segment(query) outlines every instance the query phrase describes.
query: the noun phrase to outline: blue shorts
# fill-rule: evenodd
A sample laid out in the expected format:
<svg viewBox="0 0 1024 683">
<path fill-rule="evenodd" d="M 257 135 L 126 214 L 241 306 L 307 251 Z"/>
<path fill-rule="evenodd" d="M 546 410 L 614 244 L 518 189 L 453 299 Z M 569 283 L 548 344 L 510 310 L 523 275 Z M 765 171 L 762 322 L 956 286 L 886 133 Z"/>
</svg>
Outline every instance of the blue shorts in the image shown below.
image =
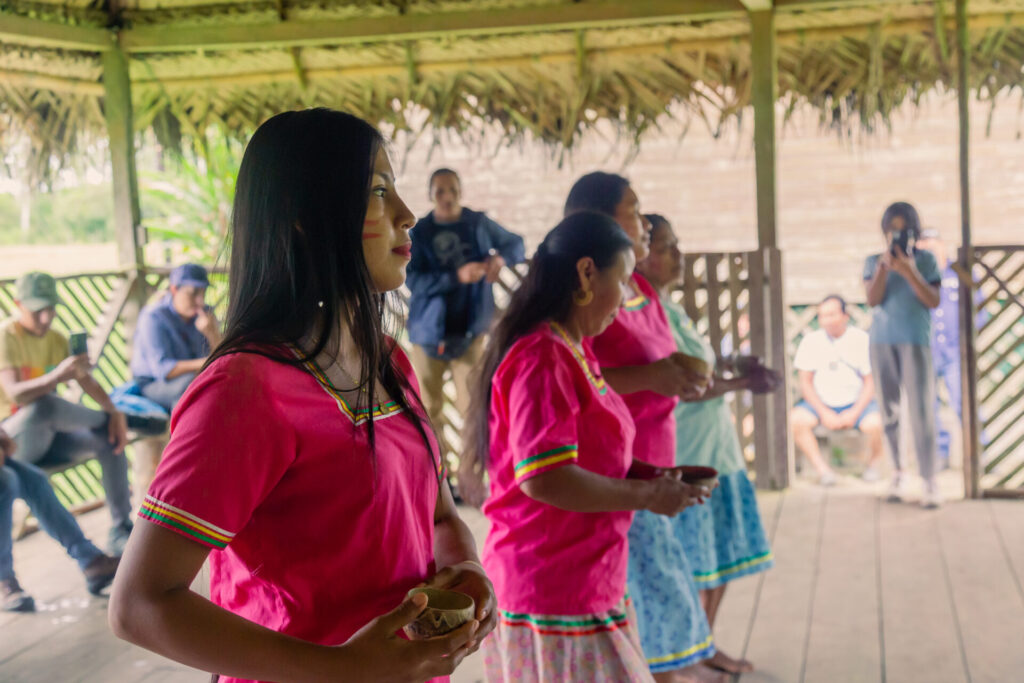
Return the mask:
<svg viewBox="0 0 1024 683">
<path fill-rule="evenodd" d="M 879 412 L 877 402 L 873 398 L 860 415 L 854 427 L 859 430 L 862 420 L 868 415 Z M 820 417 L 812 405 L 805 400 L 801 399 L 795 407 L 804 409 L 813 415 L 820 421 Z M 841 413 L 851 407 L 855 404 L 849 404 L 844 406 L 832 407 L 832 410 L 837 413 Z"/>
</svg>

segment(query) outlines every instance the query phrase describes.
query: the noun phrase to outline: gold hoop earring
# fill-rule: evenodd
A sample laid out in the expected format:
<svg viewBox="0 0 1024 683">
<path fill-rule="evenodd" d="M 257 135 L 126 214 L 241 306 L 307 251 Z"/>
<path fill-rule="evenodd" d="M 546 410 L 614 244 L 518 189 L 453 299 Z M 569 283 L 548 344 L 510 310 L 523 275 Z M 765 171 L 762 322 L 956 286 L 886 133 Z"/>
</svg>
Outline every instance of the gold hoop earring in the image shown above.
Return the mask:
<svg viewBox="0 0 1024 683">
<path fill-rule="evenodd" d="M 593 290 L 587 290 L 582 292 L 578 290 L 574 293 L 573 298 L 574 304 L 578 306 L 584 307 L 588 305 L 593 301 L 594 295 Z"/>
</svg>

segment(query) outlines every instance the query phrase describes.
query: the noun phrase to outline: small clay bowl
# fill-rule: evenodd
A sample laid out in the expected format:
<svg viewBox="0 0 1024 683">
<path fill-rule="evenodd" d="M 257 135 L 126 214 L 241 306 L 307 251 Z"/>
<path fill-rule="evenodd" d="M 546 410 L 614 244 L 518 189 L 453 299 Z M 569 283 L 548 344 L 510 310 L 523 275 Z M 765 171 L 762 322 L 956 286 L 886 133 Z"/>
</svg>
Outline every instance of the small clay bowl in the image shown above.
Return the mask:
<svg viewBox="0 0 1024 683">
<path fill-rule="evenodd" d="M 714 487 L 718 478 L 718 473 L 715 468 L 703 466 L 685 466 L 681 468 L 682 480 L 687 484 L 706 487 L 710 489 Z"/>
<path fill-rule="evenodd" d="M 404 632 L 410 639 L 417 640 L 440 636 L 455 630 L 473 618 L 475 611 L 475 602 L 469 595 L 459 592 L 433 588 L 419 587 L 408 591 L 407 598 L 419 593 L 426 595 L 428 599 L 427 605 L 416 619 L 404 627 Z"/>
</svg>

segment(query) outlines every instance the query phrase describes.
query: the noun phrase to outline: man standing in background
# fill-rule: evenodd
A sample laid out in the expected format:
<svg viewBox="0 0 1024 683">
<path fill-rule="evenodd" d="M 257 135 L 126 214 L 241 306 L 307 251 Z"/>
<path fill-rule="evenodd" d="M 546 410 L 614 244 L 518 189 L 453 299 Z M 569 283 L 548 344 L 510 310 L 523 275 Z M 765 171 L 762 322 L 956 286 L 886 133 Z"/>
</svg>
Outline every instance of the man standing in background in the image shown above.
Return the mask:
<svg viewBox="0 0 1024 683">
<path fill-rule="evenodd" d="M 493 283 L 497 281 L 502 268 L 525 261 L 523 238 L 508 231 L 484 214 L 461 206 L 461 180 L 454 170 L 441 168 L 434 171 L 429 182 L 429 196 L 434 208 L 430 213 L 419 220 L 411 232 L 412 245 L 411 260 L 407 270 L 407 282 L 410 292 L 408 331 L 413 346 L 411 359 L 417 374 L 425 407 L 442 443 L 446 448 L 442 427 L 443 389 L 445 373 L 450 369 L 456 388 L 456 407 L 463 416 L 469 403 L 468 377 L 484 350 L 484 336 L 490 325 L 494 310 Z"/>
</svg>

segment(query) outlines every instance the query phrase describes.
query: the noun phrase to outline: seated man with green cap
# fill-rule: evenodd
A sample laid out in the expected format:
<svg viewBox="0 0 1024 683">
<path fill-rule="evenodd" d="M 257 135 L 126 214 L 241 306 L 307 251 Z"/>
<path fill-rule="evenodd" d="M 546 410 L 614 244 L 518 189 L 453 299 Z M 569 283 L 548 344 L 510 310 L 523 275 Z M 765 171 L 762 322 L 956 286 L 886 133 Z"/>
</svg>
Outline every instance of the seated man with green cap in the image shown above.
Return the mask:
<svg viewBox="0 0 1024 683">
<path fill-rule="evenodd" d="M 120 556 L 132 527 L 128 463 L 123 451 L 127 440 L 127 423 L 124 414 L 117 410 L 106 392 L 92 376 L 87 353 L 71 354 L 68 338 L 52 328 L 60 302 L 54 277 L 40 272 L 29 272 L 16 281 L 16 315 L 0 323 L 0 418 L 3 426 L 17 445 L 13 460 L 40 466 L 66 463 L 88 456 L 95 456 L 102 466 L 102 480 L 113 523 L 109 536 L 109 551 Z M 99 404 L 99 411 L 59 398 L 57 387 L 72 381 L 77 382 L 83 392 Z"/>
</svg>

